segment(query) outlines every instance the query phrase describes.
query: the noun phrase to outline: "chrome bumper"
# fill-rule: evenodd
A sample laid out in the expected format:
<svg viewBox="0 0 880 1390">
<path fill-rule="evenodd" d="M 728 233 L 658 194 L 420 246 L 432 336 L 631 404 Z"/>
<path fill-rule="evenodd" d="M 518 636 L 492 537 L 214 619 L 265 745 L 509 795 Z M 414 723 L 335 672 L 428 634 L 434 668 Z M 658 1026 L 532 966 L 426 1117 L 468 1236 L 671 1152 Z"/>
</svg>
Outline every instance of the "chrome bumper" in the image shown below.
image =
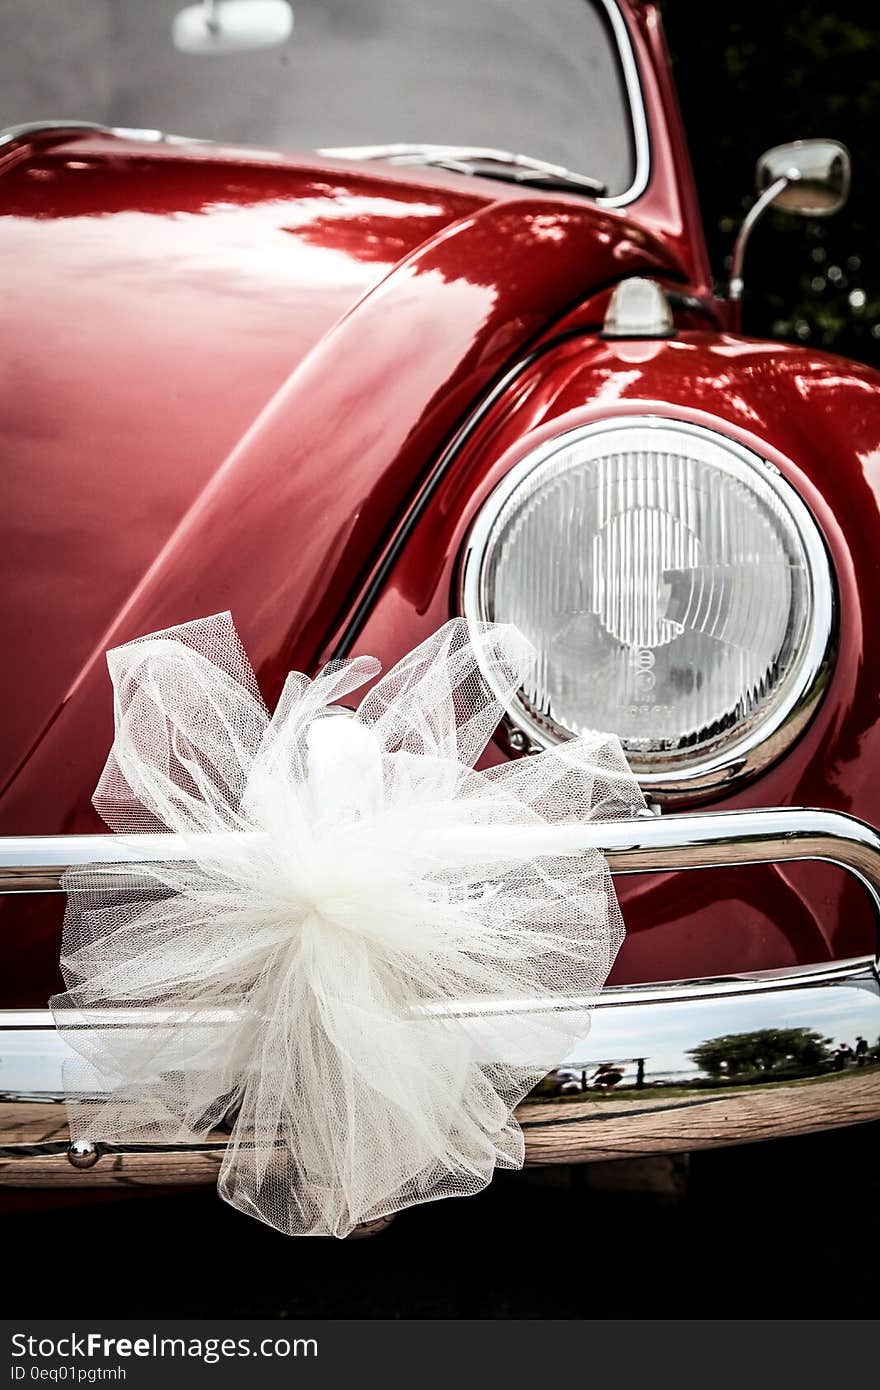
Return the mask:
<svg viewBox="0 0 880 1390">
<path fill-rule="evenodd" d="M 592 1030 L 581 1050 L 537 1087 L 516 1112 L 525 1133 L 527 1161 L 534 1164 L 579 1163 L 716 1147 L 843 1126 L 880 1117 L 880 983 L 876 957 L 787 971 L 606 989 L 594 1003 Z M 62 1067 L 67 1052 L 46 1010 L 0 1012 L 0 1187 L 187 1185 L 215 1181 L 227 1137 L 221 1130 L 194 1146 L 98 1145 L 93 1153 L 70 1155 L 62 1094 Z M 566 828 L 570 841 L 603 850 L 615 875 L 811 859 L 827 860 L 855 874 L 872 897 L 880 928 L 880 837 L 871 827 L 844 815 L 821 811 L 784 809 L 679 815 Z M 58 892 L 64 868 L 73 863 L 130 861 L 135 854 L 113 836 L 10 839 L 0 842 L 0 892 Z M 173 859 L 185 853 L 172 836 L 138 837 L 137 858 Z M 869 1046 L 862 1056 L 848 1058 L 834 1047 L 862 1036 Z"/>
</svg>

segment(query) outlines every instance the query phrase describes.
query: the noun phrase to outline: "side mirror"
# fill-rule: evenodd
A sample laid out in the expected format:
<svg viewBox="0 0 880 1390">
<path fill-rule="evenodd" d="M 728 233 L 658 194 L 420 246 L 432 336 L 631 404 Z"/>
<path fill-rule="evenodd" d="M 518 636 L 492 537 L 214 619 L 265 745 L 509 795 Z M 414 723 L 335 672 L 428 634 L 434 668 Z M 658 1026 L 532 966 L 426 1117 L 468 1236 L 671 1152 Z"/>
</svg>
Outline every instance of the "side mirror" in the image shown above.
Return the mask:
<svg viewBox="0 0 880 1390">
<path fill-rule="evenodd" d="M 752 230 L 765 211 L 772 206 L 795 215 L 807 217 L 826 217 L 836 212 L 845 204 L 849 191 L 851 175 L 851 159 L 846 146 L 830 138 L 794 141 L 771 148 L 761 156 L 756 165 L 756 200 L 743 222 L 732 253 L 729 299 L 740 301 L 743 293 L 743 266 L 746 247 Z"/>
<path fill-rule="evenodd" d="M 779 209 L 803 217 L 823 217 L 832 215 L 843 207 L 848 197 L 851 175 L 851 162 L 848 150 L 838 141 L 827 139 L 814 139 L 790 142 L 770 149 L 761 156 L 756 165 L 756 192 L 760 196 L 781 180 L 786 182 L 771 202 Z"/>
<path fill-rule="evenodd" d="M 294 16 L 289 0 L 202 0 L 201 4 L 192 4 L 178 13 L 172 22 L 172 42 L 179 52 L 195 55 L 218 54 L 252 51 L 284 44 L 293 32 Z"/>
</svg>

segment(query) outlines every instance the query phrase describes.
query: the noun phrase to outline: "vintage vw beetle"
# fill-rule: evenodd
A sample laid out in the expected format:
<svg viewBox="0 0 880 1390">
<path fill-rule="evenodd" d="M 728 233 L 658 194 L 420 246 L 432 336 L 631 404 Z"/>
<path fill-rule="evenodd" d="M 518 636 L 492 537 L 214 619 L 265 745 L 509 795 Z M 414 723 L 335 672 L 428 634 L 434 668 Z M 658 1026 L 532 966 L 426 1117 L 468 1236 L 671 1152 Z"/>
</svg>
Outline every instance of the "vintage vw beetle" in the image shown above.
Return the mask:
<svg viewBox="0 0 880 1390">
<path fill-rule="evenodd" d="M 0 906 L 0 1183 L 10 1190 L 213 1181 L 224 1136 L 191 1150 L 69 1148 L 61 1103 L 63 1051 L 45 1004 L 57 984 L 62 866 L 94 858 L 101 824 L 89 803 L 113 726 L 104 650 L 146 632 L 230 607 L 271 706 L 286 672 L 363 649 L 391 663 L 455 613 L 518 623 L 541 658 L 489 758 L 519 758 L 589 727 L 616 731 L 656 813 L 596 832 L 617 878 L 628 934 L 584 1047 L 519 1110 L 531 1163 L 574 1162 L 682 1151 L 853 1123 L 880 1116 L 880 988 L 875 964 L 880 863 L 880 653 L 868 637 L 880 568 L 880 376 L 808 347 L 752 340 L 739 334 L 745 238 L 766 206 L 825 216 L 846 200 L 847 151 L 829 139 L 774 148 L 758 162 L 758 197 L 737 241 L 729 297 L 715 295 L 657 10 L 634 0 L 558 1 L 545 22 L 580 22 L 583 173 L 560 163 L 559 145 L 506 155 L 461 105 L 419 144 L 434 87 L 470 65 L 478 6 L 406 6 L 407 22 L 455 24 L 401 78 L 401 133 L 382 144 L 368 109 L 343 137 L 333 102 L 307 156 L 274 154 L 131 129 L 56 122 L 11 127 L 0 138 L 0 227 L 5 293 L 2 633 L 7 671 L 0 724 Z M 363 42 L 372 42 L 381 7 L 360 3 Z M 327 72 L 311 56 L 298 77 L 326 91 Z M 561 99 L 548 110 L 550 126 L 578 113 Z M 529 6 L 510 6 L 518 34 Z"/>
</svg>

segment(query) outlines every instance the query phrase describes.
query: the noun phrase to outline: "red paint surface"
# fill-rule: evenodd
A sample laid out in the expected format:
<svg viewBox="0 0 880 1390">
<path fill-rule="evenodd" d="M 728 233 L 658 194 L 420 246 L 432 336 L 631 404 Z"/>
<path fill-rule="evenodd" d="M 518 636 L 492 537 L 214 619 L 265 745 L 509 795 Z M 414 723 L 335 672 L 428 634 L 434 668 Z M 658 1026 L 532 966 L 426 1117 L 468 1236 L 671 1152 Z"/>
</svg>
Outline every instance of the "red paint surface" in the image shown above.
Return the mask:
<svg viewBox="0 0 880 1390">
<path fill-rule="evenodd" d="M 134 146 L 119 154 L 114 141 L 76 140 L 22 157 L 0 177 L 0 259 L 4 288 L 4 364 L 0 387 L 0 429 L 4 466 L 0 535 L 5 567 L 0 600 L 4 649 L 27 678 L 22 696 L 5 704 L 0 725 L 0 786 L 6 782 L 45 727 L 160 551 L 259 412 L 333 325 L 406 254 L 481 203 L 455 193 L 385 184 L 364 172 L 354 179 L 297 169 L 145 153 Z"/>
</svg>

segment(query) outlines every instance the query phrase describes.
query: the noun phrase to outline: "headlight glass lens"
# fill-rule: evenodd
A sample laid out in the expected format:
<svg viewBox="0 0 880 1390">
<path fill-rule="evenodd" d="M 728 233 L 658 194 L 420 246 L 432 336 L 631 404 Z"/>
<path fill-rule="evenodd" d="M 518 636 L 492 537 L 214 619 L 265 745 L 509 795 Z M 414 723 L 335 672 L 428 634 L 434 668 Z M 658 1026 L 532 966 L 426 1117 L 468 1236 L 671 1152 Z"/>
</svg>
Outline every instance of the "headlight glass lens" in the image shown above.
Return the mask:
<svg viewBox="0 0 880 1390">
<path fill-rule="evenodd" d="M 473 532 L 465 565 L 463 605 L 468 616 L 516 624 L 537 648 L 539 662 L 520 694 L 516 720 L 542 745 L 595 728 L 617 732 L 636 772 L 645 783 L 691 782 L 772 738 L 796 714 L 806 718 L 808 695 L 826 658 L 832 622 L 832 582 L 823 540 L 800 497 L 771 464 L 723 436 L 702 428 L 651 417 L 606 423 L 565 434 L 515 467 L 489 500 Z M 784 737 L 794 737 L 796 719 Z"/>
</svg>

